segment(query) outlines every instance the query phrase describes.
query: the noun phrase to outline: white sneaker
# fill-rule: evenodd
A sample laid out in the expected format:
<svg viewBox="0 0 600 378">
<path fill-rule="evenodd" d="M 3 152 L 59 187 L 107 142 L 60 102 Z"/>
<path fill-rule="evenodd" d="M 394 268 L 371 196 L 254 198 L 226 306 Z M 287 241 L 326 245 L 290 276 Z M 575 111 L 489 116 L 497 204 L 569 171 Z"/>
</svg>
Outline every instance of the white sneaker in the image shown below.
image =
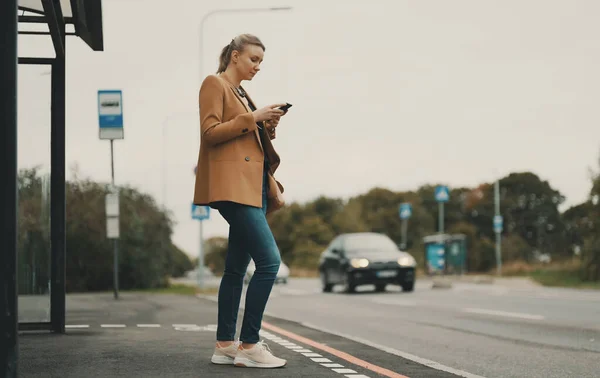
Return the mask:
<svg viewBox="0 0 600 378">
<path fill-rule="evenodd" d="M 237 354 L 234 360 L 234 365 L 241 367 L 268 368 L 277 368 L 285 366 L 287 362 L 286 360 L 274 356 L 268 346 L 264 341 L 260 341 L 251 348 L 247 349 L 242 349 L 240 345 L 237 351 Z"/>
<path fill-rule="evenodd" d="M 211 358 L 211 362 L 215 364 L 224 365 L 233 365 L 237 352 L 240 342 L 236 341 L 230 345 L 226 347 L 221 347 L 215 346 L 215 349 Z"/>
</svg>

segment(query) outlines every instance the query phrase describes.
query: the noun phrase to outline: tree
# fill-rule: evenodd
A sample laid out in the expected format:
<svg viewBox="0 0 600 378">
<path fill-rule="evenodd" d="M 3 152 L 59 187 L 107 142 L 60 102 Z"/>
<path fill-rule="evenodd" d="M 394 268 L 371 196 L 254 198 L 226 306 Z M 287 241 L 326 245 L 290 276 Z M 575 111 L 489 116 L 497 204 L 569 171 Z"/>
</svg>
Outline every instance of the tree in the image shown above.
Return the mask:
<svg viewBox="0 0 600 378">
<path fill-rule="evenodd" d="M 564 202 L 565 198 L 560 192 L 552 188 L 547 181 L 543 181 L 536 175 L 529 172 L 523 173 L 512 173 L 500 180 L 500 192 L 501 214 L 504 218 L 505 234 L 516 233 L 532 247 L 532 252 L 535 248 L 540 251 L 565 256 L 567 247 L 565 229 L 558 206 Z M 466 208 L 470 213 L 470 222 L 477 226 L 482 238 L 494 239 L 493 221 L 494 212 L 494 184 L 485 184 L 470 193 Z M 531 253 L 527 256 L 522 257 L 526 260 L 531 260 Z"/>
<path fill-rule="evenodd" d="M 173 223 L 169 214 L 159 209 L 152 197 L 129 187 L 121 187 L 120 194 L 119 285 L 123 289 L 161 287 L 168 285 L 168 276 L 182 274 L 191 264 L 184 252 L 172 244 L 171 239 Z M 106 238 L 105 198 L 108 186 L 85 179 L 81 179 L 75 171 L 73 179 L 66 184 L 66 284 L 68 292 L 83 291 L 110 290 L 113 285 L 113 241 Z M 24 294 L 46 293 L 49 286 L 49 262 L 50 250 L 49 213 L 50 205 L 48 176 L 41 174 L 39 168 L 20 170 L 18 179 L 19 201 L 19 291 Z"/>
<path fill-rule="evenodd" d="M 590 191 L 588 204 L 586 209 L 588 212 L 585 218 L 587 218 L 586 226 L 590 232 L 584 236 L 585 240 L 582 255 L 582 279 L 590 281 L 600 281 L 600 193 L 600 169 L 592 175 L 592 187 Z M 600 157 L 598 163 L 600 168 Z"/>
</svg>

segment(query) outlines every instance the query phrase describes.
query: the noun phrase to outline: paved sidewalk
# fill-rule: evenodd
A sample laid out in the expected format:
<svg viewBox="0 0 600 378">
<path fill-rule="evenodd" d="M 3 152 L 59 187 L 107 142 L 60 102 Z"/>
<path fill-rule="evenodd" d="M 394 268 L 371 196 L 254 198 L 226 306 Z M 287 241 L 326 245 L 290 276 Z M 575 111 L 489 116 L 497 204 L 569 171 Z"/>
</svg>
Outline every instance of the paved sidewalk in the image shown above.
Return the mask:
<svg viewBox="0 0 600 378">
<path fill-rule="evenodd" d="M 288 366 L 278 369 L 253 369 L 213 365 L 210 360 L 214 344 L 217 311 L 215 302 L 190 296 L 133 294 L 123 293 L 117 302 L 109 294 L 68 295 L 67 300 L 67 333 L 63 335 L 29 333 L 20 335 L 19 377 L 86 377 L 286 377 L 346 377 L 350 378 L 383 377 L 397 378 L 450 377 L 454 376 L 343 338 L 304 327 L 292 322 L 266 317 L 262 335 L 275 354 L 288 360 Z"/>
</svg>

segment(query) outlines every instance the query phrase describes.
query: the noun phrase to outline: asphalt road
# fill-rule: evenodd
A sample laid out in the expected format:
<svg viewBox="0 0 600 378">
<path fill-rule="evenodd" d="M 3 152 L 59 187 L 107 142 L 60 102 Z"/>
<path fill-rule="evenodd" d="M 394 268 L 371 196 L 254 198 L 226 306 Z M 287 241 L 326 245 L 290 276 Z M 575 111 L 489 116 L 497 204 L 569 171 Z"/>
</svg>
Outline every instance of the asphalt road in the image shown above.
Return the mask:
<svg viewBox="0 0 600 378">
<path fill-rule="evenodd" d="M 515 285 L 454 283 L 451 289 L 432 289 L 431 281 L 419 280 L 414 293 L 404 293 L 392 286 L 386 293 L 376 293 L 366 286 L 356 294 L 334 293 L 321 293 L 317 279 L 291 279 L 287 285 L 276 285 L 267 308 L 268 314 L 299 322 L 315 328 L 354 338 L 405 356 L 430 360 L 450 368 L 485 377 L 580 377 L 600 377 L 600 292 Z"/>
</svg>

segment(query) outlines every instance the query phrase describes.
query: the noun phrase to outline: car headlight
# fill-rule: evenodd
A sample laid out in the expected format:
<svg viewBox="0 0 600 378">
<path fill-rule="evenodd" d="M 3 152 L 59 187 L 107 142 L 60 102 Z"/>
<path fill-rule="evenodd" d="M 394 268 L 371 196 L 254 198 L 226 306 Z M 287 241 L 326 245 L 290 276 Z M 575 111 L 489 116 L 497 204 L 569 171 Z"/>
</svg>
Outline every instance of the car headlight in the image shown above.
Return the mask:
<svg viewBox="0 0 600 378">
<path fill-rule="evenodd" d="M 416 261 L 411 255 L 407 255 L 407 256 L 400 257 L 398 260 L 398 264 L 401 266 L 406 267 L 415 267 L 416 265 Z"/>
<path fill-rule="evenodd" d="M 357 268 L 364 268 L 368 266 L 369 265 L 369 261 L 366 259 L 351 259 L 350 263 L 352 267 Z"/>
</svg>

